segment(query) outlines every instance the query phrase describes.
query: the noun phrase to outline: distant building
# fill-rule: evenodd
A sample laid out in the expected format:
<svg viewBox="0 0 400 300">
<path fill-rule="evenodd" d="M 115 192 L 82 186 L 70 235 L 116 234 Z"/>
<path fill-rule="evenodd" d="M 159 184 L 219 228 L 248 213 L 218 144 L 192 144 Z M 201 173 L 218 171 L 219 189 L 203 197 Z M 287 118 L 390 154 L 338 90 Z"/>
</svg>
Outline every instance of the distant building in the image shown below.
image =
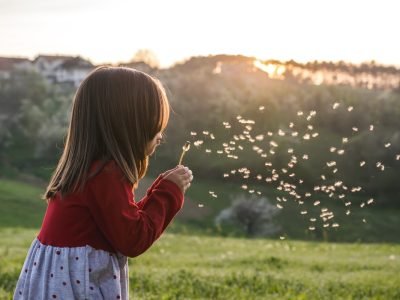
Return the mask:
<svg viewBox="0 0 400 300">
<path fill-rule="evenodd" d="M 5 79 L 10 78 L 11 72 L 18 70 L 28 70 L 32 71 L 33 70 L 31 61 L 30 60 L 26 58 L 4 57 L 0 57 L 0 79 Z"/>
<path fill-rule="evenodd" d="M 76 87 L 79 85 L 89 72 L 93 70 L 95 66 L 91 62 L 80 57 L 65 56 L 53 55 L 39 55 L 33 62 L 36 71 L 43 75 L 49 82 L 54 83 L 67 84 L 71 84 Z"/>
<path fill-rule="evenodd" d="M 91 62 L 80 57 L 53 55 L 39 55 L 32 61 L 26 58 L 4 57 L 0 57 L 0 79 L 10 78 L 12 72 L 18 70 L 36 72 L 42 75 L 48 82 L 58 84 L 67 84 L 77 87 L 87 75 L 91 71 L 96 67 Z"/>
</svg>

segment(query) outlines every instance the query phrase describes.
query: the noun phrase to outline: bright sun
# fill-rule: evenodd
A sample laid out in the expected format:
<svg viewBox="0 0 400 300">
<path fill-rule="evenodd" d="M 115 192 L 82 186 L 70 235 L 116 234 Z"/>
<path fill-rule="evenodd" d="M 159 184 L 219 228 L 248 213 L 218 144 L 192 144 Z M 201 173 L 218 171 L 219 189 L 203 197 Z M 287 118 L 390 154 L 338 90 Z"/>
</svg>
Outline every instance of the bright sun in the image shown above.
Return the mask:
<svg viewBox="0 0 400 300">
<path fill-rule="evenodd" d="M 258 69 L 266 73 L 267 73 L 270 78 L 280 79 L 282 78 L 284 73 L 286 70 L 285 66 L 271 63 L 265 64 L 258 60 L 254 60 L 253 65 Z"/>
</svg>

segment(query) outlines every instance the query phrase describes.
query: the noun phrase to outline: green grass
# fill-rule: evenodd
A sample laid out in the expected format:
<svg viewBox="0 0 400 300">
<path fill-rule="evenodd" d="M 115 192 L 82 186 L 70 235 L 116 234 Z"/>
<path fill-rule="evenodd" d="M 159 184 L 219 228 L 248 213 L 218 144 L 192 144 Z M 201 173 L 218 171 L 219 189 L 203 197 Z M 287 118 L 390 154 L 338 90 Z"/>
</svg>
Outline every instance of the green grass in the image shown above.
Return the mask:
<svg viewBox="0 0 400 300">
<path fill-rule="evenodd" d="M 220 184 L 213 182 L 196 182 L 187 195 L 187 207 L 190 211 L 192 219 L 182 214 L 171 224 L 166 233 L 149 251 L 137 258 L 130 260 L 130 289 L 131 299 L 394 299 L 400 299 L 400 245 L 388 243 L 377 244 L 373 243 L 330 243 L 311 241 L 298 241 L 299 238 L 317 239 L 318 237 L 304 234 L 306 224 L 298 212 L 298 208 L 289 206 L 282 210 L 279 221 L 286 232 L 287 240 L 261 239 L 248 239 L 236 237 L 220 237 L 211 223 L 217 211 L 230 204 L 230 195 L 235 189 L 234 184 Z M 40 226 L 46 204 L 39 198 L 44 189 L 10 180 L 0 180 L 0 299 L 11 299 L 16 282 L 28 249 Z M 348 234 L 353 240 L 358 236 L 364 237 L 358 240 L 364 241 L 369 233 L 372 237 L 370 241 L 389 238 L 398 241 L 395 237 L 398 233 L 399 223 L 398 212 L 375 209 L 361 210 L 369 214 L 367 223 L 360 224 L 350 219 L 337 230 L 326 233 L 329 241 L 333 240 L 335 236 L 343 242 Z M 218 198 L 213 198 L 208 195 L 210 188 L 218 193 Z M 203 203 L 205 211 L 197 207 L 196 203 Z M 140 193 L 144 194 L 145 186 L 151 182 L 145 182 Z M 266 191 L 269 197 L 274 197 L 274 193 Z M 387 234 L 381 230 L 392 231 Z"/>
<path fill-rule="evenodd" d="M 0 179 L 0 227 L 40 227 L 42 219 L 46 206 L 45 201 L 40 200 L 44 190 L 32 185 L 10 180 Z"/>
<path fill-rule="evenodd" d="M 345 244 L 292 241 L 278 241 L 262 239 L 249 239 L 194 236 L 166 233 L 146 253 L 134 259 L 130 259 L 130 289 L 131 299 L 386 299 L 399 299 L 400 295 L 400 253 L 400 246 L 391 244 Z M 37 230 L 27 229 L 0 229 L 0 299 L 9 299 L 12 293 L 28 248 Z"/>
</svg>

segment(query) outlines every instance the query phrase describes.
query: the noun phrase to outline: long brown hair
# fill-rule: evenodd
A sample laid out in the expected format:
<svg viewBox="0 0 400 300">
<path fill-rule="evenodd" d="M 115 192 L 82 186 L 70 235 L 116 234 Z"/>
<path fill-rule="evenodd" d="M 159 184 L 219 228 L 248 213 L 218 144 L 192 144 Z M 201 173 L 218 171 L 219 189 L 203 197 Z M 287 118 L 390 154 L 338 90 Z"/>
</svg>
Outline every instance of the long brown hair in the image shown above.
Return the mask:
<svg viewBox="0 0 400 300">
<path fill-rule="evenodd" d="M 148 159 L 146 152 L 147 145 L 158 133 L 166 128 L 169 117 L 169 105 L 165 91 L 160 81 L 147 74 L 137 70 L 123 67 L 111 67 L 103 66 L 97 68 L 86 77 L 79 87 L 74 98 L 71 117 L 64 150 L 43 197 L 50 200 L 59 190 L 64 195 L 81 189 L 87 180 L 90 167 L 94 160 L 114 160 L 132 185 L 136 186 L 139 179 L 143 177 L 147 171 Z"/>
</svg>

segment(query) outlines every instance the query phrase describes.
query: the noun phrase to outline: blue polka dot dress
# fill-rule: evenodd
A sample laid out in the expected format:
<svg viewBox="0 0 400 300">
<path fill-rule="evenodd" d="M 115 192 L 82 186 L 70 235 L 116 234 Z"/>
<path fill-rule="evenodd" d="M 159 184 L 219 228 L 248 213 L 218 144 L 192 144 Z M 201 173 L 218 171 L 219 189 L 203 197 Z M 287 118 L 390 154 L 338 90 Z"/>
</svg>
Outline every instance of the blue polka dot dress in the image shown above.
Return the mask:
<svg viewBox="0 0 400 300">
<path fill-rule="evenodd" d="M 128 282 L 128 265 L 126 256 L 113 254 L 102 250 L 96 250 L 89 246 L 81 247 L 57 247 L 42 245 L 39 240 L 35 239 L 30 248 L 24 264 L 15 290 L 14 299 L 33 299 L 38 300 L 43 299 L 83 299 L 129 299 Z"/>
</svg>

